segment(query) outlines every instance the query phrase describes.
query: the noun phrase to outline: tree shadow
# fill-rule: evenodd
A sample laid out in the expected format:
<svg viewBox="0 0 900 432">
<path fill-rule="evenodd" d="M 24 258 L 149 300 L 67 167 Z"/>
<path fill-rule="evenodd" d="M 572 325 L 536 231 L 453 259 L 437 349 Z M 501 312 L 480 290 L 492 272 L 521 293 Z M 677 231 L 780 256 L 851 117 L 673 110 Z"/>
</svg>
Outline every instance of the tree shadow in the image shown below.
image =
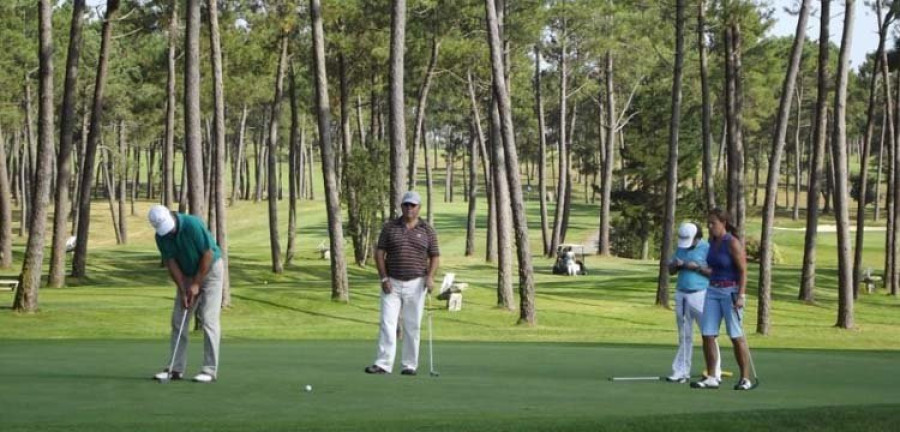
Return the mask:
<svg viewBox="0 0 900 432">
<path fill-rule="evenodd" d="M 333 319 L 336 320 L 362 324 L 371 325 L 377 325 L 380 323 L 376 321 L 367 321 L 359 319 L 339 316 L 306 310 L 295 307 L 277 303 L 270 301 L 251 297 L 246 295 L 232 294 L 232 297 L 240 299 L 245 301 L 252 302 L 269 306 L 276 308 L 304 314 L 316 317 Z"/>
</svg>

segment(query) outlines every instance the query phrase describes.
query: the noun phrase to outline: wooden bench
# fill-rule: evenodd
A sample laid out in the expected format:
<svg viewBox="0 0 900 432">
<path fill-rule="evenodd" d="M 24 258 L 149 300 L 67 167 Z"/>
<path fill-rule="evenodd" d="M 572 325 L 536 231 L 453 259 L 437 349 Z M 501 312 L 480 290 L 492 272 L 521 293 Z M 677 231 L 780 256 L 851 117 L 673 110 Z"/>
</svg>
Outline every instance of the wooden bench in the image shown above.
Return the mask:
<svg viewBox="0 0 900 432">
<path fill-rule="evenodd" d="M 0 279 L 0 289 L 7 289 L 10 291 L 15 291 L 17 288 L 19 284 L 19 280 L 17 279 Z"/>
</svg>

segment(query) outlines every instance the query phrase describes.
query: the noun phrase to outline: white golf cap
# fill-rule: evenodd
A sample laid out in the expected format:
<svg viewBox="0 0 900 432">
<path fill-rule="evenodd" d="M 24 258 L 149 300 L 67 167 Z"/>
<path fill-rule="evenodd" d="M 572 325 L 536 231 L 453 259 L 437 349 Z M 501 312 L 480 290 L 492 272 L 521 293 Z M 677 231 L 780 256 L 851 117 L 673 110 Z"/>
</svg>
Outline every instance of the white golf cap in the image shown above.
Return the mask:
<svg viewBox="0 0 900 432">
<path fill-rule="evenodd" d="M 680 225 L 678 231 L 678 237 L 677 246 L 680 248 L 687 248 L 691 246 L 696 235 L 698 231 L 697 225 L 689 222 L 685 222 Z"/>
<path fill-rule="evenodd" d="M 167 207 L 160 205 L 155 205 L 150 208 L 148 215 L 148 220 L 158 236 L 163 236 L 171 232 L 175 227 L 175 220 L 170 211 Z"/>
<path fill-rule="evenodd" d="M 413 191 L 408 191 L 403 195 L 402 199 L 401 204 L 411 203 L 412 204 L 419 205 L 421 201 L 420 196 L 417 192 Z"/>
</svg>

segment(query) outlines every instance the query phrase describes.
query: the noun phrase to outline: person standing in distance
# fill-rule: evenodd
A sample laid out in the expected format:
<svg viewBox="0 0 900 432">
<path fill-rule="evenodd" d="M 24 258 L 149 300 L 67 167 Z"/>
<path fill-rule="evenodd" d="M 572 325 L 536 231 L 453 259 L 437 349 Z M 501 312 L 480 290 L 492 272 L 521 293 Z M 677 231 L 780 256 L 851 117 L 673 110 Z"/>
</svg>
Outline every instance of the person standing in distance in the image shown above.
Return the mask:
<svg viewBox="0 0 900 432">
<path fill-rule="evenodd" d="M 679 338 L 679 347 L 672 364 L 672 375 L 667 377 L 667 382 L 686 383 L 690 380 L 693 348 L 693 322 L 696 321 L 699 326 L 704 307 L 704 302 L 709 282 L 708 278 L 711 271 L 707 264 L 707 257 L 709 245 L 703 238 L 702 229 L 694 223 L 686 222 L 680 225 L 678 231 L 677 249 L 668 266 L 670 276 L 677 273 L 675 304 L 675 317 Z M 713 375 L 718 378 L 721 373 L 718 363 Z"/>
<path fill-rule="evenodd" d="M 710 237 L 710 248 L 707 258 L 708 265 L 711 269 L 710 286 L 707 291 L 704 310 L 701 320 L 701 330 L 707 370 L 718 362 L 718 352 L 714 349 L 722 320 L 724 319 L 727 332 L 733 343 L 735 356 L 741 372 L 741 378 L 734 388 L 736 390 L 749 390 L 753 388 L 749 376 L 749 352 L 741 326 L 741 318 L 745 304 L 747 273 L 745 248 L 737 234 L 737 230 L 731 223 L 729 213 L 717 208 L 709 211 L 707 220 Z M 695 388 L 719 388 L 720 379 L 712 376 L 690 384 Z"/>
<path fill-rule="evenodd" d="M 223 281 L 223 264 L 219 247 L 201 219 L 194 216 L 173 212 L 163 205 L 153 205 L 149 211 L 148 218 L 156 233 L 155 238 L 158 249 L 176 287 L 176 294 L 171 319 L 171 350 L 174 350 L 185 310 L 192 312 L 198 307 L 204 335 L 204 362 L 200 373 L 192 378 L 195 382 L 208 383 L 216 380 L 219 360 L 220 330 L 220 315 Z M 165 370 L 155 375 L 153 379 L 164 380 L 171 371 L 171 380 L 182 379 L 187 363 L 188 331 L 183 331 L 174 356 L 172 371 Z"/>
<path fill-rule="evenodd" d="M 433 228 L 418 218 L 421 200 L 419 194 L 409 190 L 403 195 L 401 203 L 402 215 L 385 223 L 380 234 L 375 255 L 375 259 L 381 285 L 381 317 L 377 351 L 374 364 L 365 368 L 365 372 L 371 374 L 392 373 L 396 353 L 398 319 L 402 317 L 402 375 L 417 375 L 421 320 L 423 313 L 426 294 L 433 290 L 434 277 L 439 265 L 439 250 L 437 236 Z"/>
</svg>

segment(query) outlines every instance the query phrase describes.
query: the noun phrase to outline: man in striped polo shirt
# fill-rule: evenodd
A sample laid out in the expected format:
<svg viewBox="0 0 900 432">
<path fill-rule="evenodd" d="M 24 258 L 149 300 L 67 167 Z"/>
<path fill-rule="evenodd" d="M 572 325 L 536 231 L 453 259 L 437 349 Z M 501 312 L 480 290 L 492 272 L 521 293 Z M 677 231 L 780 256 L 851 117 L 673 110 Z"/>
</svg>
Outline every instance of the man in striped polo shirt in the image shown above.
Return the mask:
<svg viewBox="0 0 900 432">
<path fill-rule="evenodd" d="M 410 191 L 405 193 L 401 201 L 402 214 L 399 218 L 386 222 L 379 237 L 375 259 L 381 282 L 381 320 L 376 358 L 374 364 L 365 368 L 365 373 L 376 374 L 390 373 L 393 369 L 396 348 L 398 319 L 402 317 L 403 346 L 401 363 L 403 375 L 415 375 L 417 371 L 421 321 L 426 294 L 433 290 L 433 280 L 439 264 L 439 252 L 437 236 L 433 228 L 419 218 L 421 198 L 417 192 Z"/>
</svg>

